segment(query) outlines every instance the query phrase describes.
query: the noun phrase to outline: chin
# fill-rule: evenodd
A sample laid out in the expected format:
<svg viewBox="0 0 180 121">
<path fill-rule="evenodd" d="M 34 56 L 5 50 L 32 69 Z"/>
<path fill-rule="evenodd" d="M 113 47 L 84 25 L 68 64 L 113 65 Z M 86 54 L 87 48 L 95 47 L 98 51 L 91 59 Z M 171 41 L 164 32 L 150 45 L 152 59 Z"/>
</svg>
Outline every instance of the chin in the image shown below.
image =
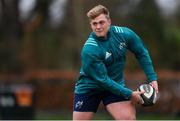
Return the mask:
<svg viewBox="0 0 180 121">
<path fill-rule="evenodd" d="M 105 35 L 103 34 L 96 34 L 96 36 L 101 37 L 105 37 Z"/>
</svg>

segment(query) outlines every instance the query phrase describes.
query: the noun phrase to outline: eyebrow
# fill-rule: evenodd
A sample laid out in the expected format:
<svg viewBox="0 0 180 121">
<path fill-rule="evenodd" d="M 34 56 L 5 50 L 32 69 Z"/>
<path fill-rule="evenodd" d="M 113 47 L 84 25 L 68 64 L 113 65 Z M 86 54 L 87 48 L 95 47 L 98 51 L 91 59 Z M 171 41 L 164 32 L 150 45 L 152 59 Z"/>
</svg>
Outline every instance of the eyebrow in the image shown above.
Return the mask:
<svg viewBox="0 0 180 121">
<path fill-rule="evenodd" d="M 107 21 L 105 20 L 100 20 L 98 21 L 93 21 L 95 22 L 90 21 L 93 23 L 99 23 L 103 21 Z"/>
</svg>

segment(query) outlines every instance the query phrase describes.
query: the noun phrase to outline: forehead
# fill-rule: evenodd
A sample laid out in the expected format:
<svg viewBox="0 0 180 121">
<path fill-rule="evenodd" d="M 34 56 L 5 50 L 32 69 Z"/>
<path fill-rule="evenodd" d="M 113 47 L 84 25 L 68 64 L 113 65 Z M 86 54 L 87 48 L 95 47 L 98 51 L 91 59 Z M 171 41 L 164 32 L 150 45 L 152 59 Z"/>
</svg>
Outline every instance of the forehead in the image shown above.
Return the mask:
<svg viewBox="0 0 180 121">
<path fill-rule="evenodd" d="M 93 22 L 98 22 L 104 20 L 104 21 L 108 19 L 107 18 L 104 14 L 101 14 L 95 18 L 90 21 Z"/>
</svg>

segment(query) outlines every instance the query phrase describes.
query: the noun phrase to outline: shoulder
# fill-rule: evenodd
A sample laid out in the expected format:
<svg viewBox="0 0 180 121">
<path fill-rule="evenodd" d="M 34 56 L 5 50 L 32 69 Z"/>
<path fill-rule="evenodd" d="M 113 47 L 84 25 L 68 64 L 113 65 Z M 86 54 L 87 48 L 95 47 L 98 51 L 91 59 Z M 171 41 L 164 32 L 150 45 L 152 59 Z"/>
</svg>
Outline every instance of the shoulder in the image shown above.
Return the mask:
<svg viewBox="0 0 180 121">
<path fill-rule="evenodd" d="M 94 37 L 90 35 L 89 37 L 84 44 L 83 49 L 82 47 L 82 52 L 83 56 L 84 54 L 93 55 L 98 55 L 100 52 L 101 51 L 99 46 L 98 43 Z"/>
<path fill-rule="evenodd" d="M 133 39 L 138 37 L 136 33 L 131 29 L 127 27 L 113 26 L 113 29 L 112 29 L 115 33 L 119 33 L 117 34 L 123 36 L 123 38 L 124 38 L 128 41 L 129 40 L 133 40 Z"/>
<path fill-rule="evenodd" d="M 94 47 L 96 47 L 94 48 L 98 47 L 98 44 L 95 38 L 91 36 L 86 40 L 86 41 L 84 45 L 84 47 L 91 47 L 89 48 Z"/>
<path fill-rule="evenodd" d="M 124 33 L 124 27 L 118 26 L 116 26 L 112 25 L 111 27 L 113 32 L 116 33 Z"/>
<path fill-rule="evenodd" d="M 112 25 L 111 27 L 113 32 L 116 33 L 127 35 L 129 35 L 133 33 L 134 33 L 133 30 L 127 27 L 121 26 L 114 26 Z"/>
</svg>

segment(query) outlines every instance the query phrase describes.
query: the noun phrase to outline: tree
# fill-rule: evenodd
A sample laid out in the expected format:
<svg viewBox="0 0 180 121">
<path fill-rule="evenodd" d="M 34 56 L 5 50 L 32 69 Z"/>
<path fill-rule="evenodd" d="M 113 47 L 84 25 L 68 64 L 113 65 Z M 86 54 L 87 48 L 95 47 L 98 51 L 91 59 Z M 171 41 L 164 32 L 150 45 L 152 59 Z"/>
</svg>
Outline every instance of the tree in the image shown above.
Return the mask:
<svg viewBox="0 0 180 121">
<path fill-rule="evenodd" d="M 19 15 L 18 4 L 19 0 L 0 0 L 1 7 L 2 12 L 1 13 L 1 18 L 0 31 L 0 35 L 1 39 L 2 47 L 0 51 L 1 60 L 0 61 L 1 70 L 0 71 L 5 72 L 16 72 L 21 69 L 19 58 L 18 60 L 19 45 L 22 33 L 22 26 L 19 20 Z"/>
</svg>

